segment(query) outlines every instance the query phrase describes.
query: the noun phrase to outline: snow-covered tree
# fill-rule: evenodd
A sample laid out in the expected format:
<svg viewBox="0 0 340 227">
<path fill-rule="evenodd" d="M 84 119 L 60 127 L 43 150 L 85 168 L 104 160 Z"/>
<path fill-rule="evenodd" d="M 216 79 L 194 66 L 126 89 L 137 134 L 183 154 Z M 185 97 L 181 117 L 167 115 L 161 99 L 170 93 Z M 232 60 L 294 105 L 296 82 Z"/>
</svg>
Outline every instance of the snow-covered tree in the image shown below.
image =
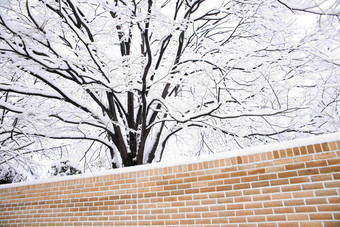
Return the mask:
<svg viewBox="0 0 340 227">
<path fill-rule="evenodd" d="M 23 174 L 17 173 L 18 172 L 14 169 L 10 168 L 3 169 L 5 168 L 0 168 L 0 184 L 5 184 L 17 182 L 21 181 L 25 178 L 21 175 Z"/>
<path fill-rule="evenodd" d="M 2 123 L 7 122 L 0 130 L 2 148 L 17 142 L 19 147 L 39 138 L 51 140 L 84 140 L 94 142 L 91 146 L 94 150 L 107 149 L 113 168 L 154 162 L 160 160 L 169 141 L 176 136 L 202 135 L 201 147 L 215 145 L 223 140 L 231 148 L 236 145 L 242 146 L 254 143 L 291 138 L 304 134 L 318 134 L 330 131 L 336 131 L 339 126 L 339 59 L 333 58 L 338 51 L 339 19 L 338 15 L 339 5 L 304 4 L 300 1 L 258 0 L 240 1 L 228 0 L 112 0 L 20 0 L 16 1 L 1 1 L 0 22 L 0 51 L 2 71 L 5 75 L 0 78 L 0 103 Z M 302 14 L 317 15 L 319 20 L 310 19 L 316 25 L 299 23 Z M 6 98 L 9 93 L 13 95 L 11 99 Z M 297 26 L 307 26 L 303 30 Z"/>
<path fill-rule="evenodd" d="M 67 160 L 62 160 L 56 161 L 52 163 L 50 172 L 51 176 L 65 176 L 72 175 L 81 174 L 82 172 L 79 167 L 79 164 L 73 161 L 66 159 Z"/>
</svg>

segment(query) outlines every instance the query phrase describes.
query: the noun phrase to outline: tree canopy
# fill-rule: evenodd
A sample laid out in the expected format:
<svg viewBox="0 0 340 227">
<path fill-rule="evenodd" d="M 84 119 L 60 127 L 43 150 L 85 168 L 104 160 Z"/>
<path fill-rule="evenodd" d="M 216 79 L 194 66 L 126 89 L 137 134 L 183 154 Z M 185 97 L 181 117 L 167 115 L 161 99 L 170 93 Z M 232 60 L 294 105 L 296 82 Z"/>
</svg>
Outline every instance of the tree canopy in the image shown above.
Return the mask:
<svg viewBox="0 0 340 227">
<path fill-rule="evenodd" d="M 108 153 L 111 168 L 138 165 L 160 161 L 166 148 L 177 136 L 188 137 L 203 149 L 214 151 L 218 146 L 232 148 L 293 138 L 301 136 L 336 131 L 339 127 L 339 63 L 339 6 L 336 2 L 261 0 L 238 1 L 176 0 L 20 0 L 16 1 L 0 1 L 0 62 L 2 75 L 0 79 L 0 167 L 20 165 L 31 171 L 33 155 L 50 155 L 60 148 L 55 141 L 89 141 L 87 149 L 82 150 L 84 161 L 88 155 L 101 151 Z M 308 14 L 309 22 L 303 19 Z"/>
</svg>

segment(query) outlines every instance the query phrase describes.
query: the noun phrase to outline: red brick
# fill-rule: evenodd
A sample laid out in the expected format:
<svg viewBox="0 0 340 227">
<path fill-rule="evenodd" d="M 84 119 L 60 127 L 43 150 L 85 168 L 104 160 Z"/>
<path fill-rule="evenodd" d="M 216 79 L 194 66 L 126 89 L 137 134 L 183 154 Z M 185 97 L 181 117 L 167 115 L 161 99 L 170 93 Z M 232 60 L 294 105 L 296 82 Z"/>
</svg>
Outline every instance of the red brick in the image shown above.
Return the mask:
<svg viewBox="0 0 340 227">
<path fill-rule="evenodd" d="M 204 225 L 205 224 L 211 224 L 211 219 L 196 219 L 195 222 L 196 220 L 196 224 Z M 167 225 L 169 225 L 168 223 Z"/>
<path fill-rule="evenodd" d="M 292 194 L 289 192 L 287 193 L 280 193 L 272 194 L 272 199 L 275 200 L 288 199 L 292 198 Z"/>
<path fill-rule="evenodd" d="M 257 195 L 252 197 L 253 199 L 253 201 L 267 201 L 271 199 L 270 195 Z"/>
<path fill-rule="evenodd" d="M 213 212 L 209 212 L 207 213 L 202 213 L 202 217 L 205 218 L 212 218 L 217 217 L 217 214 L 219 213 Z"/>
<path fill-rule="evenodd" d="M 298 172 L 299 176 L 312 175 L 314 175 L 319 174 L 319 170 L 317 169 L 306 169 L 304 170 L 299 170 Z"/>
<path fill-rule="evenodd" d="M 309 214 L 310 220 L 332 220 L 333 218 L 332 214 L 330 213 L 317 213 L 315 214 Z"/>
<path fill-rule="evenodd" d="M 334 212 L 333 215 L 335 220 L 340 220 L 340 213 Z M 340 147 L 340 144 L 339 145 Z"/>
<path fill-rule="evenodd" d="M 286 164 L 293 163 L 293 160 L 289 158 L 285 159 L 274 160 L 274 165 L 282 165 Z"/>
<path fill-rule="evenodd" d="M 258 166 L 254 164 L 256 163 L 249 163 L 251 164 L 242 165 L 238 166 L 238 169 L 241 170 L 246 170 L 253 169 L 258 167 Z"/>
<path fill-rule="evenodd" d="M 255 202 L 251 203 L 246 203 L 245 205 L 245 209 L 259 208 L 263 208 L 263 206 L 262 202 Z"/>
<path fill-rule="evenodd" d="M 200 192 L 203 193 L 208 192 L 212 192 L 216 191 L 216 187 L 203 187 L 205 188 L 200 188 Z"/>
<path fill-rule="evenodd" d="M 238 171 L 236 172 L 231 172 L 230 175 L 232 177 L 246 176 L 247 175 L 247 171 Z"/>
<path fill-rule="evenodd" d="M 269 186 L 269 181 L 261 181 L 257 182 L 252 182 L 251 185 L 252 188 L 262 187 L 266 187 Z"/>
<path fill-rule="evenodd" d="M 309 177 L 296 177 L 294 178 L 290 178 L 289 180 L 291 184 L 302 183 L 309 182 L 309 180 L 310 182 Z"/>
<path fill-rule="evenodd" d="M 327 221 L 325 222 L 324 223 L 324 227 L 339 227 L 339 221 Z"/>
<path fill-rule="evenodd" d="M 208 186 L 214 186 L 223 185 L 224 183 L 223 182 L 223 178 L 222 180 L 218 180 L 210 181 L 208 182 Z"/>
<path fill-rule="evenodd" d="M 279 151 L 280 155 L 280 158 L 284 158 L 287 157 L 286 151 L 285 150 L 281 150 Z"/>
<path fill-rule="evenodd" d="M 282 186 L 281 189 L 282 192 L 295 191 L 300 191 L 301 189 L 301 185 L 291 185 L 287 186 Z"/>
<path fill-rule="evenodd" d="M 214 206 L 210 206 L 210 211 L 214 211 L 225 210 L 226 206 L 224 205 L 212 205 Z"/>
<path fill-rule="evenodd" d="M 218 211 L 218 217 L 224 217 L 235 216 L 235 211 Z"/>
<path fill-rule="evenodd" d="M 251 202 L 252 201 L 251 196 L 243 196 L 241 197 L 236 197 L 234 198 L 234 202 L 238 203 L 239 202 Z"/>
<path fill-rule="evenodd" d="M 295 163 L 293 164 L 285 165 L 285 169 L 288 170 L 292 170 L 305 168 L 305 163 Z"/>
<path fill-rule="evenodd" d="M 224 225 L 222 226 L 233 227 L 238 227 L 236 226 L 241 227 L 257 227 L 257 224 L 255 223 L 249 224 L 251 223 L 242 223 L 240 224 L 230 224 Z"/>
<path fill-rule="evenodd" d="M 267 188 L 263 188 L 261 189 L 262 193 L 266 194 L 267 193 L 276 193 L 281 191 L 281 188 L 279 187 L 265 187 Z"/>
<path fill-rule="evenodd" d="M 225 193 L 226 198 L 227 197 L 231 197 L 242 196 L 242 191 L 228 191 L 226 192 Z"/>
<path fill-rule="evenodd" d="M 314 197 L 314 195 L 313 191 L 302 191 L 298 192 L 293 192 L 293 198 L 303 198 L 310 197 Z"/>
<path fill-rule="evenodd" d="M 300 149 L 301 156 L 302 155 L 306 155 L 307 154 L 307 150 L 305 146 L 301 146 Z"/>
<path fill-rule="evenodd" d="M 215 180 L 218 179 L 230 178 L 230 173 L 217 173 L 219 174 L 214 174 L 214 178 Z"/>
<path fill-rule="evenodd" d="M 319 190 L 315 191 L 315 195 L 318 196 L 330 196 L 334 195 L 334 196 L 338 195 L 337 190 L 335 189 L 325 189 L 323 190 Z"/>
<path fill-rule="evenodd" d="M 261 175 L 259 176 L 259 180 L 266 180 L 273 179 L 277 179 L 277 174 L 275 173 L 273 174 L 267 174 Z"/>
<path fill-rule="evenodd" d="M 248 155 L 249 162 L 252 162 L 257 161 L 255 162 L 260 161 L 261 161 L 261 158 L 259 154 L 254 154 L 256 155 Z"/>
<path fill-rule="evenodd" d="M 273 214 L 273 209 L 271 208 L 267 208 L 263 209 L 255 209 L 254 211 L 255 215 L 271 214 Z"/>
<path fill-rule="evenodd" d="M 247 182 L 258 181 L 258 176 L 249 176 L 247 177 L 243 177 L 241 178 L 241 182 Z"/>
<path fill-rule="evenodd" d="M 262 162 L 256 163 L 256 167 L 258 168 L 262 167 L 266 167 L 273 166 L 273 162 L 272 161 L 268 161 L 266 162 Z M 264 155 L 266 154 L 261 154 Z"/>
<path fill-rule="evenodd" d="M 330 150 L 334 151 L 332 150 L 337 150 L 338 149 L 336 143 L 337 142 L 332 142 L 328 144 L 330 145 L 330 149 Z"/>
<path fill-rule="evenodd" d="M 294 157 L 294 159 L 293 159 L 295 163 L 300 162 L 305 162 L 314 160 L 314 159 L 313 155 L 308 155 L 306 156 L 302 156 Z"/>
<path fill-rule="evenodd" d="M 242 189 L 250 188 L 250 186 L 251 188 L 250 183 L 246 183 L 242 184 L 237 184 L 233 185 L 233 189 L 235 190 Z"/>
<path fill-rule="evenodd" d="M 281 178 L 286 178 L 298 176 L 297 171 L 288 171 L 290 172 L 286 172 L 278 173 L 278 177 Z"/>
<path fill-rule="evenodd" d="M 315 143 L 314 148 L 317 154 L 318 153 L 322 152 L 322 149 L 320 144 L 316 144 Z"/>
<path fill-rule="evenodd" d="M 334 173 L 332 174 L 334 178 L 334 180 L 340 180 L 340 173 Z"/>
<path fill-rule="evenodd" d="M 308 221 L 304 222 L 300 222 L 300 226 L 303 227 L 323 227 L 323 223 L 321 222 L 313 222 Z"/>
<path fill-rule="evenodd" d="M 168 225 L 178 225 L 179 224 L 179 220 L 165 220 L 165 224 Z M 139 224 L 141 224 L 140 222 Z"/>
<path fill-rule="evenodd" d="M 212 204 L 216 204 L 216 199 L 203 199 L 205 200 L 201 200 L 201 204 L 206 205 Z"/>
<path fill-rule="evenodd" d="M 328 152 L 330 153 L 325 153 L 315 154 L 314 157 L 315 160 L 325 159 L 336 158 L 336 156 L 334 152 Z"/>
<path fill-rule="evenodd" d="M 302 206 L 300 207 L 295 207 L 295 212 L 299 213 L 300 212 L 304 212 L 302 213 L 309 212 L 317 212 L 317 210 L 315 206 Z"/>
<path fill-rule="evenodd" d="M 197 206 L 199 207 L 194 207 L 194 212 L 204 212 L 209 211 L 209 206 Z M 177 213 L 177 207 L 176 209 L 172 211 L 173 214 L 173 212 Z M 167 212 L 166 210 L 165 212 Z"/>
<path fill-rule="evenodd" d="M 294 156 L 300 155 L 299 148 L 295 147 L 293 149 Z"/>
<path fill-rule="evenodd" d="M 299 222 L 288 222 L 286 223 L 278 223 L 278 227 L 300 227 Z"/>
<path fill-rule="evenodd" d="M 340 164 L 340 158 L 335 158 L 337 159 L 329 159 L 327 160 L 329 165 L 336 165 Z"/>
<path fill-rule="evenodd" d="M 247 216 L 255 214 L 254 213 L 254 211 L 252 210 L 237 210 L 236 212 L 236 216 Z"/>
<path fill-rule="evenodd" d="M 322 211 L 320 212 L 329 211 L 340 211 L 340 205 L 337 205 L 334 204 L 330 205 L 321 205 L 317 206 L 319 212 Z"/>
<path fill-rule="evenodd" d="M 231 197 L 227 198 L 222 198 L 218 199 L 218 203 L 233 203 L 233 198 Z M 234 197 L 237 198 L 242 198 L 240 197 Z"/>
<path fill-rule="evenodd" d="M 177 178 L 179 179 L 173 179 L 169 180 L 169 184 L 179 184 L 183 183 L 183 179 L 181 178 Z M 157 183 L 156 184 L 157 186 Z"/>
<path fill-rule="evenodd" d="M 187 219 L 196 219 L 201 217 L 202 216 L 198 213 L 187 213 L 186 216 Z M 160 219 L 158 215 L 157 217 L 159 219 Z M 170 218 L 170 217 L 171 216 L 167 217 Z"/>
<path fill-rule="evenodd" d="M 228 211 L 229 210 L 244 209 L 244 207 L 243 203 L 239 203 L 241 204 L 228 204 L 227 207 Z"/>
<path fill-rule="evenodd" d="M 287 217 L 289 221 L 296 220 L 309 220 L 308 214 L 288 214 Z"/>
<path fill-rule="evenodd" d="M 186 183 L 190 182 L 194 182 L 198 181 L 198 178 L 196 177 L 185 177 L 187 178 L 183 178 L 183 182 Z"/>
<path fill-rule="evenodd" d="M 325 160 L 318 160 L 316 161 L 306 162 L 306 167 L 309 168 L 314 167 L 327 166 L 327 161 Z"/>
<path fill-rule="evenodd" d="M 264 170 L 266 170 L 265 173 L 268 173 L 281 172 L 285 170 L 285 167 L 283 166 L 275 166 L 271 167 L 268 167 Z"/>
<path fill-rule="evenodd" d="M 242 223 L 247 222 L 247 221 L 246 217 L 229 217 L 229 223 Z"/>
<path fill-rule="evenodd" d="M 303 184 L 302 186 L 303 190 L 307 190 L 318 189 L 323 189 L 323 184 L 321 183 L 311 183 L 309 184 Z"/>
<path fill-rule="evenodd" d="M 251 155 L 245 155 L 247 156 L 242 156 L 242 163 L 245 164 L 251 162 L 250 156 L 253 156 Z"/>
<path fill-rule="evenodd" d="M 306 205 L 317 204 L 323 204 L 327 203 L 327 199 L 325 198 L 309 198 L 311 199 L 306 199 Z"/>
<path fill-rule="evenodd" d="M 323 151 L 329 151 L 330 150 L 328 144 L 329 143 L 322 143 L 322 147 Z"/>
<path fill-rule="evenodd" d="M 313 182 L 320 181 L 324 181 L 331 180 L 333 179 L 331 174 L 324 174 L 322 175 L 310 176 L 310 177 Z"/>
<path fill-rule="evenodd" d="M 224 197 L 224 192 L 218 192 L 216 193 L 211 193 L 209 194 L 209 198 L 220 198 Z"/>
<path fill-rule="evenodd" d="M 315 153 L 314 150 L 314 149 L 313 145 L 308 145 L 307 148 L 309 155 L 311 153 Z"/>
<path fill-rule="evenodd" d="M 268 202 L 264 202 L 264 207 L 278 207 L 283 206 L 283 205 L 282 201 L 266 201 Z"/>
<path fill-rule="evenodd" d="M 243 195 L 248 195 L 261 194 L 261 190 L 259 189 L 245 189 L 247 190 L 243 190 Z"/>
<path fill-rule="evenodd" d="M 195 224 L 195 220 L 193 219 L 183 219 L 181 220 L 180 221 L 180 225 L 184 225 Z M 165 225 L 163 224 L 158 223 L 155 225 L 159 226 L 160 225 Z"/>
<path fill-rule="evenodd" d="M 339 203 L 340 205 L 340 197 L 329 197 L 328 199 L 329 203 Z"/>
<path fill-rule="evenodd" d="M 185 190 L 174 190 L 169 193 L 173 196 L 178 195 L 184 195 L 185 194 Z M 152 197 L 150 196 L 156 193 L 154 193 L 146 193 L 145 192 L 144 197 Z"/>
<path fill-rule="evenodd" d="M 247 217 L 247 221 L 250 222 L 262 222 L 266 221 L 266 217 L 264 216 L 250 216 L 252 217 Z"/>
<path fill-rule="evenodd" d="M 231 179 L 226 179 L 224 180 L 224 184 L 233 184 L 231 185 L 236 184 L 241 182 L 240 178 L 229 178 Z"/>
<path fill-rule="evenodd" d="M 287 179 L 279 179 L 277 180 L 271 180 L 270 183 L 271 186 L 280 185 L 282 185 L 289 184 L 289 180 Z"/>
<path fill-rule="evenodd" d="M 293 156 L 293 150 L 291 148 L 287 148 L 289 149 L 286 149 L 287 156 L 289 157 Z"/>
<path fill-rule="evenodd" d="M 269 222 L 274 221 L 286 221 L 287 219 L 286 220 L 286 215 L 269 215 L 271 216 L 267 216 L 267 219 Z"/>
<path fill-rule="evenodd" d="M 284 203 L 285 206 L 291 206 L 304 205 L 304 201 L 303 199 L 300 199 L 296 200 L 285 200 Z"/>
<path fill-rule="evenodd" d="M 238 170 L 237 169 L 237 167 L 236 166 L 232 166 L 230 167 L 223 168 L 222 167 L 221 172 L 230 172 Z"/>
<path fill-rule="evenodd" d="M 258 223 L 258 227 L 277 227 L 277 224 L 275 223 Z"/>
<path fill-rule="evenodd" d="M 320 168 L 320 173 L 324 173 L 339 172 L 340 170 L 340 166 L 332 166 L 328 167 Z"/>
<path fill-rule="evenodd" d="M 294 213 L 294 208 L 292 207 L 281 207 L 283 208 L 279 207 L 281 208 L 274 208 L 274 213 L 277 214 L 290 213 Z"/>
<path fill-rule="evenodd" d="M 255 175 L 259 174 L 267 172 L 266 171 L 266 169 L 264 168 L 258 168 L 260 169 L 256 169 L 248 170 L 248 175 L 252 175 L 257 174 Z"/>
</svg>

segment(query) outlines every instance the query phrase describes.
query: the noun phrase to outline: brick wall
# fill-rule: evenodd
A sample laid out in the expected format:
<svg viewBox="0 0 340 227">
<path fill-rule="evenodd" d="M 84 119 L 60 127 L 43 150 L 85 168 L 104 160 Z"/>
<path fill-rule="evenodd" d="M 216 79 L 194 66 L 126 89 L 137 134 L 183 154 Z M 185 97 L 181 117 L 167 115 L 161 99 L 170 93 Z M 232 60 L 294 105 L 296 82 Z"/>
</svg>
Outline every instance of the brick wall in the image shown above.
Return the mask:
<svg viewBox="0 0 340 227">
<path fill-rule="evenodd" d="M 48 183 L 33 183 L 29 185 L 10 185 L 0 187 L 0 226 L 70 226 L 74 225 L 115 226 L 220 226 L 300 226 L 317 227 L 340 226 L 340 139 L 332 142 L 320 142 L 316 144 L 285 147 L 276 150 L 242 156 L 222 158 L 208 161 L 193 161 L 189 164 L 174 165 L 166 167 L 154 165 L 116 170 L 98 176 L 74 177 L 56 179 Z"/>
</svg>

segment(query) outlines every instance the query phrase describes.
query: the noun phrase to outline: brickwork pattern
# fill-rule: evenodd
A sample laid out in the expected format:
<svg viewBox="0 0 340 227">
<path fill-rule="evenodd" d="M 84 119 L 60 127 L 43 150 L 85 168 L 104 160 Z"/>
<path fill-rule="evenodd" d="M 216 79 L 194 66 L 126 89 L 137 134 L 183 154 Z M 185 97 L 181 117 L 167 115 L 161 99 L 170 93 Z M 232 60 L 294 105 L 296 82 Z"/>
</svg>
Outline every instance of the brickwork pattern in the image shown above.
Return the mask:
<svg viewBox="0 0 340 227">
<path fill-rule="evenodd" d="M 340 226 L 340 141 L 289 148 L 263 153 L 171 167 L 155 168 L 146 170 L 93 177 L 17 187 L 0 189 L 0 226 L 151 226 L 233 226 L 238 227 L 249 226 L 260 227 L 264 226 L 321 227 Z"/>
</svg>

